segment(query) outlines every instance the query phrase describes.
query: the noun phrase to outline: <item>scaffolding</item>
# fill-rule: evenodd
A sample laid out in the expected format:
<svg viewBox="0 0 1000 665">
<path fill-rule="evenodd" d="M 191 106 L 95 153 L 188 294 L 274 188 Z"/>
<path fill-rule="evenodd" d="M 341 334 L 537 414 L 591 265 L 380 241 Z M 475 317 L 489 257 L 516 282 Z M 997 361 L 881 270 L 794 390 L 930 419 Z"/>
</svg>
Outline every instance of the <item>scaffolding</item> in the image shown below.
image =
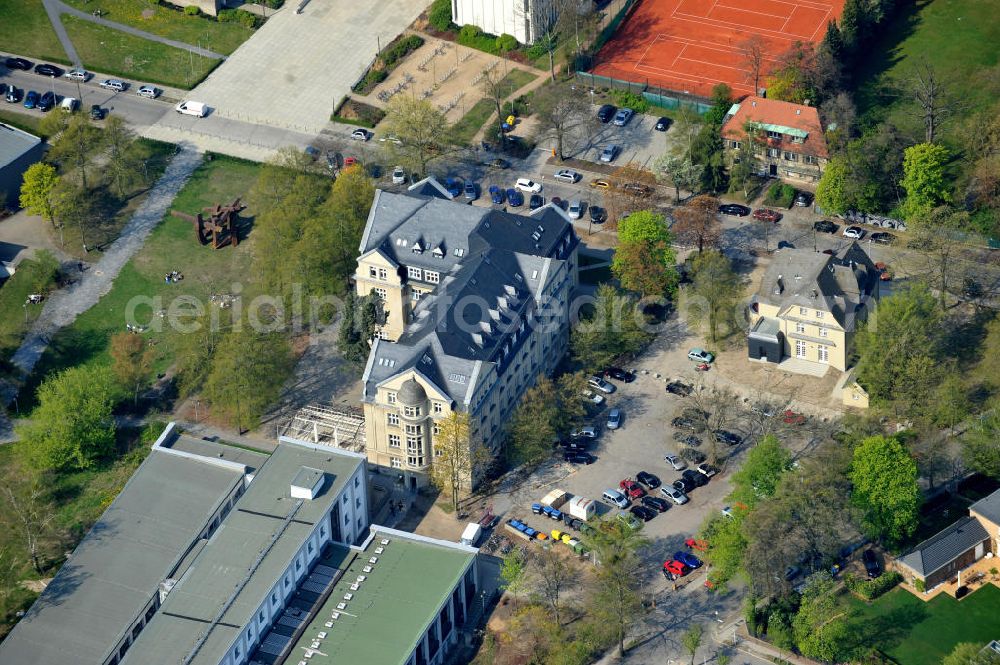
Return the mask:
<svg viewBox="0 0 1000 665">
<path fill-rule="evenodd" d="M 281 433 L 283 436 L 322 445 L 326 445 L 360 453 L 365 453 L 364 415 L 360 409 L 338 408 L 310 405 L 300 409 L 288 422 Z"/>
</svg>

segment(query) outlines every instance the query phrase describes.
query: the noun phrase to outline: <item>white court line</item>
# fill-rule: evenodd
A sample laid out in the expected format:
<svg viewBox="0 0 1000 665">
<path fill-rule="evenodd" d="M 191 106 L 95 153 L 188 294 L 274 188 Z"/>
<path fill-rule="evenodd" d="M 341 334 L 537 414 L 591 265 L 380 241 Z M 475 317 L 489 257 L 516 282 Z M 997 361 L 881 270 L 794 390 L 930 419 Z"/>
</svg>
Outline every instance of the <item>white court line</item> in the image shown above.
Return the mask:
<svg viewBox="0 0 1000 665">
<path fill-rule="evenodd" d="M 796 8 L 793 8 L 792 12 L 786 19 L 782 26 L 781 31 L 783 33 L 785 33 L 785 27 L 786 29 L 788 23 L 794 15 L 795 11 Z"/>
<path fill-rule="evenodd" d="M 721 8 L 728 9 L 744 13 L 753 14 L 776 18 L 789 18 L 785 15 L 772 14 L 738 7 L 734 7 L 726 5 L 722 5 Z M 793 13 L 797 5 L 792 8 Z"/>
<path fill-rule="evenodd" d="M 681 50 L 674 59 L 672 63 L 671 62 L 671 67 L 673 67 L 681 57 L 686 50 L 690 45 L 688 44 L 683 44 Z"/>
<path fill-rule="evenodd" d="M 707 77 L 694 74 L 684 73 L 671 71 L 667 72 L 663 71 L 650 71 L 644 73 L 666 77 L 694 84 L 718 83 L 718 78 Z M 750 86 L 739 83 L 727 83 L 730 87 L 736 91 L 753 92 L 753 90 Z"/>
<path fill-rule="evenodd" d="M 728 28 L 740 32 L 745 32 L 749 30 L 762 35 L 771 36 L 777 39 L 783 39 L 790 42 L 802 41 L 803 37 L 798 35 L 789 35 L 769 30 L 753 28 L 749 26 L 734 23 L 715 19 L 708 19 L 687 14 L 683 14 L 684 18 L 680 20 L 698 24 L 709 24 L 715 27 Z"/>
<path fill-rule="evenodd" d="M 810 38 L 810 42 L 814 42 L 819 31 L 827 26 L 832 9 L 828 9 L 824 17 L 820 22 L 819 25 L 813 33 Z"/>
<path fill-rule="evenodd" d="M 701 41 L 685 37 L 664 35 L 661 33 L 654 41 L 658 41 L 661 39 L 669 41 L 675 41 L 689 45 L 716 51 L 728 54 L 733 54 L 737 52 L 736 47 L 724 47 L 715 42 Z M 781 58 L 776 56 L 764 56 L 764 59 L 773 62 L 781 62 Z"/>
</svg>

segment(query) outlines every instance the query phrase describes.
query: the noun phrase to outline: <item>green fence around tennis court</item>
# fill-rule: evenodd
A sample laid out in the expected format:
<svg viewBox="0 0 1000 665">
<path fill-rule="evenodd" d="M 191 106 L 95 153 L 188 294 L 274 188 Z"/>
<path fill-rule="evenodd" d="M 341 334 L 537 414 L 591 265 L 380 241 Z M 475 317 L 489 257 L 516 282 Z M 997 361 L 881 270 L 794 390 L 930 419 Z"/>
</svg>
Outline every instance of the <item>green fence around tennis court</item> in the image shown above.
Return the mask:
<svg viewBox="0 0 1000 665">
<path fill-rule="evenodd" d="M 712 107 L 711 103 L 704 99 L 650 87 L 648 84 L 622 80 L 586 72 L 576 72 L 576 77 L 578 81 L 593 88 L 606 88 L 612 90 L 625 90 L 634 94 L 640 95 L 653 106 L 674 110 L 685 108 L 693 110 L 699 114 L 703 114 L 709 111 Z"/>
</svg>

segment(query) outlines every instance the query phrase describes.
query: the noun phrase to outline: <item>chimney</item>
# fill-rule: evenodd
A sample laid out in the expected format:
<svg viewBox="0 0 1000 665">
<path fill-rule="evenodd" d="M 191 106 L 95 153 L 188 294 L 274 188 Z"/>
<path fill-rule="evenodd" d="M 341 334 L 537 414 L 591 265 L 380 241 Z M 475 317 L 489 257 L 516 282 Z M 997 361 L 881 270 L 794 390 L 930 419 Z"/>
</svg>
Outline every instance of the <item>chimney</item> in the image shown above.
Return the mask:
<svg viewBox="0 0 1000 665">
<path fill-rule="evenodd" d="M 774 295 L 781 295 L 783 291 L 782 275 L 779 274 L 775 283 L 774 291 Z"/>
<path fill-rule="evenodd" d="M 801 110 L 800 109 L 796 109 L 795 111 L 796 115 L 800 115 L 801 114 Z"/>
</svg>

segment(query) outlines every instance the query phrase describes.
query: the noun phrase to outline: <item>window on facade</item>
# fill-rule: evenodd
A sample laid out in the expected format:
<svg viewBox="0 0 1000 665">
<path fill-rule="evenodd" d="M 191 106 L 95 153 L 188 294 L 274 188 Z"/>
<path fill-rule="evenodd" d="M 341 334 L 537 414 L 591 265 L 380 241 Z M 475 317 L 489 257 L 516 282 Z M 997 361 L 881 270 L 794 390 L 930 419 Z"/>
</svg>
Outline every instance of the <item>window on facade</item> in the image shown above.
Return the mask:
<svg viewBox="0 0 1000 665">
<path fill-rule="evenodd" d="M 772 158 L 776 158 L 780 155 L 780 151 L 779 150 L 774 148 L 771 148 L 767 150 L 767 155 Z"/>
<path fill-rule="evenodd" d="M 776 139 L 780 140 L 783 136 L 780 132 L 772 131 L 768 130 L 770 131 L 767 131 L 767 137 L 770 139 Z"/>
<path fill-rule="evenodd" d="M 406 425 L 405 428 L 406 433 L 409 435 L 411 434 L 416 435 L 422 434 L 422 427 L 419 425 Z"/>
<path fill-rule="evenodd" d="M 380 288 L 376 288 L 372 290 L 378 295 L 382 302 L 384 302 L 387 300 L 387 293 L 386 289 Z"/>
<path fill-rule="evenodd" d="M 421 450 L 423 445 L 422 440 L 422 436 L 407 436 L 407 445 L 408 451 L 412 452 Z"/>
<path fill-rule="evenodd" d="M 815 156 L 811 155 L 803 155 L 803 159 L 804 163 L 809 164 L 815 164 L 817 163 L 817 159 Z"/>
<path fill-rule="evenodd" d="M 272 605 L 277 605 L 278 601 L 278 598 L 277 593 L 272 593 Z"/>
<path fill-rule="evenodd" d="M 741 143 L 738 141 L 732 141 L 731 144 L 732 149 L 737 150 L 741 149 Z"/>
<path fill-rule="evenodd" d="M 823 318 L 824 313 L 821 311 L 817 310 L 816 315 L 817 318 Z"/>
<path fill-rule="evenodd" d="M 410 466 L 423 466 L 424 462 L 423 461 L 423 456 L 408 456 L 407 461 Z"/>
<path fill-rule="evenodd" d="M 307 545 L 307 550 L 309 554 L 312 554 L 314 550 L 314 547 L 312 543 L 310 541 Z"/>
<path fill-rule="evenodd" d="M 797 161 L 797 156 L 796 154 L 791 152 L 785 151 L 784 154 L 784 159 L 787 161 Z"/>
<path fill-rule="evenodd" d="M 803 334 L 805 333 L 806 329 L 805 330 L 805 325 L 802 323 L 796 323 L 796 333 Z"/>
<path fill-rule="evenodd" d="M 421 415 L 421 408 L 417 406 L 405 406 L 404 409 L 404 415 L 408 417 L 417 417 Z"/>
<path fill-rule="evenodd" d="M 265 614 L 262 610 L 259 614 L 259 622 L 263 624 L 264 622 L 265 624 L 266 620 Z"/>
<path fill-rule="evenodd" d="M 421 298 L 422 294 L 423 293 L 417 290 L 412 290 L 411 293 L 411 300 L 414 302 L 418 302 Z"/>
<path fill-rule="evenodd" d="M 424 280 L 429 283 L 435 283 L 435 284 L 439 282 L 440 274 L 437 272 L 428 270 L 424 272 Z"/>
<path fill-rule="evenodd" d="M 800 315 L 804 316 L 808 314 L 808 309 L 804 307 L 799 307 L 799 315 Z"/>
<path fill-rule="evenodd" d="M 434 413 L 439 414 L 443 412 L 443 404 L 439 402 L 435 402 L 433 405 L 433 409 Z"/>
<path fill-rule="evenodd" d="M 290 580 L 289 576 L 286 575 L 284 582 L 286 588 L 290 587 Z"/>
<path fill-rule="evenodd" d="M 827 346 L 822 345 L 818 345 L 818 360 L 825 363 L 829 361 L 829 351 Z"/>
<path fill-rule="evenodd" d="M 387 416 L 387 421 L 388 425 L 393 426 L 399 426 L 399 415 L 396 413 L 388 413 Z"/>
<path fill-rule="evenodd" d="M 822 327 L 818 329 L 819 335 L 819 337 L 823 338 L 827 338 L 828 336 L 828 330 Z"/>
<path fill-rule="evenodd" d="M 378 271 L 378 278 L 383 281 L 387 279 L 387 270 L 384 268 L 379 268 Z"/>
<path fill-rule="evenodd" d="M 795 356 L 798 358 L 806 358 L 806 343 L 801 340 L 797 340 L 795 347 Z"/>
<path fill-rule="evenodd" d="M 388 392 L 386 396 L 387 402 L 387 403 L 391 404 L 395 404 L 397 395 L 395 392 Z"/>
<path fill-rule="evenodd" d="M 402 463 L 400 459 L 398 458 L 391 458 L 390 460 L 390 464 L 391 468 L 397 468 L 397 469 L 402 467 Z"/>
<path fill-rule="evenodd" d="M 342 503 L 347 506 L 348 498 L 345 494 L 342 498 Z"/>
<path fill-rule="evenodd" d="M 421 268 L 411 266 L 407 268 L 408 277 L 418 280 L 422 278 L 423 272 Z"/>
<path fill-rule="evenodd" d="M 349 516 L 345 514 L 344 519 L 344 524 L 345 526 L 349 525 Z"/>
<path fill-rule="evenodd" d="M 399 435 L 393 434 L 388 434 L 388 446 L 391 448 L 399 448 L 401 445 L 401 440 Z"/>
<path fill-rule="evenodd" d="M 438 423 L 434 423 L 432 429 L 434 435 L 439 435 L 440 433 L 440 427 Z"/>
</svg>

